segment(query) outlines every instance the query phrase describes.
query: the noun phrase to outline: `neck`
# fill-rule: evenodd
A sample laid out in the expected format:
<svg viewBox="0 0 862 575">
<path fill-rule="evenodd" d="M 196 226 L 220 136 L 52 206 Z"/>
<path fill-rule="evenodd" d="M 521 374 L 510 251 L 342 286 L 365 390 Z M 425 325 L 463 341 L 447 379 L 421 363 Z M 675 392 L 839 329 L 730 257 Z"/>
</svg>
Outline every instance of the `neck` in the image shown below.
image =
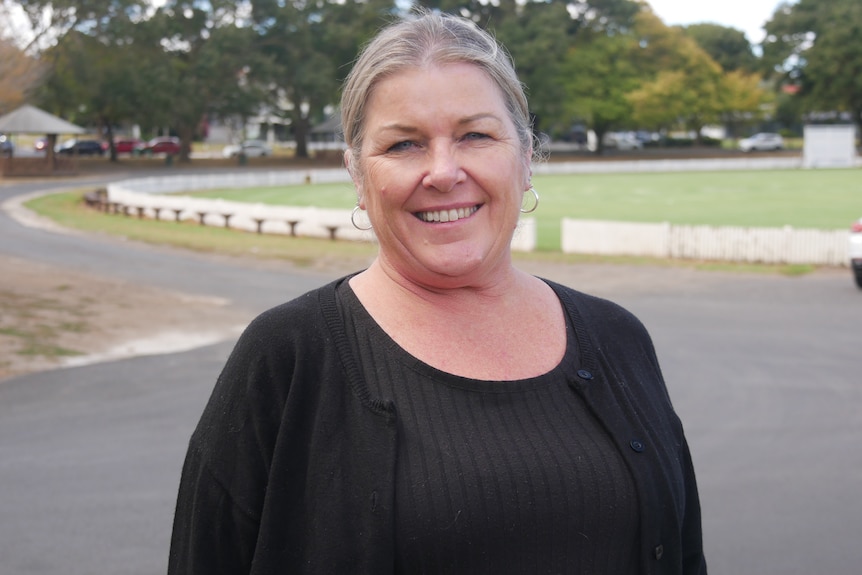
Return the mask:
<svg viewBox="0 0 862 575">
<path fill-rule="evenodd" d="M 377 258 L 367 270 L 355 278 L 357 283 L 351 282 L 354 287 L 364 284 L 375 293 L 387 298 L 392 298 L 396 301 L 422 307 L 427 305 L 438 312 L 447 310 L 460 311 L 464 308 L 474 309 L 488 304 L 497 305 L 507 296 L 518 293 L 518 287 L 523 275 L 511 265 L 511 261 L 503 262 L 492 271 L 469 277 L 449 277 L 432 274 L 425 276 L 418 276 L 401 273 L 399 269 L 389 264 L 385 258 Z"/>
</svg>

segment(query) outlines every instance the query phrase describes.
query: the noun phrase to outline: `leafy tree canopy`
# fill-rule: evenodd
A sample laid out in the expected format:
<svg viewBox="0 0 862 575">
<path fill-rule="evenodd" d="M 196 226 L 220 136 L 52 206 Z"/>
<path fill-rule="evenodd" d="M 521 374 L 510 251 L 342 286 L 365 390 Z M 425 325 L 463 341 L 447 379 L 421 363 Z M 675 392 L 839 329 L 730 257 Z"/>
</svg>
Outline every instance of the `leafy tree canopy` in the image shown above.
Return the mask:
<svg viewBox="0 0 862 575">
<path fill-rule="evenodd" d="M 750 43 L 742 31 L 729 27 L 708 23 L 692 24 L 683 28 L 686 35 L 695 40 L 700 47 L 716 62 L 726 71 L 740 70 L 750 72 L 758 70 L 759 62 L 753 51 Z"/>
<path fill-rule="evenodd" d="M 787 3 L 780 5 L 766 26 L 767 36 L 763 46 L 765 62 L 775 67 L 783 82 L 801 87 L 799 95 L 808 111 L 833 111 L 850 112 L 857 125 L 862 123 L 862 43 L 859 38 L 862 27 L 862 3 L 857 0 L 800 0 L 795 4 Z"/>
</svg>

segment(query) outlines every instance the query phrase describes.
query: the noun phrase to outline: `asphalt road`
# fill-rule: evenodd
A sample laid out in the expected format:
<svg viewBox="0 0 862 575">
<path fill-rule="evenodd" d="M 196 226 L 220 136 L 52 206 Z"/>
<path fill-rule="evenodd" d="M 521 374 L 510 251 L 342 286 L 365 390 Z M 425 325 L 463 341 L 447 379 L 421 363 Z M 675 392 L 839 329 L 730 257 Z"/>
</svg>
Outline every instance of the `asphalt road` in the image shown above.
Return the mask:
<svg viewBox="0 0 862 575">
<path fill-rule="evenodd" d="M 654 338 L 675 405 L 685 423 L 699 477 L 708 563 L 712 574 L 788 575 L 817 573 L 856 575 L 862 562 L 862 495 L 862 368 L 862 296 L 845 269 L 793 278 L 640 267 L 585 265 L 554 269 L 552 279 L 616 300 L 635 312 L 647 325 Z M 157 574 L 165 571 L 174 500 L 186 443 L 233 342 L 227 342 L 187 352 L 138 358 L 35 374 L 0 382 L 0 574 Z M 25 227 L 0 212 L 0 252 L 153 285 L 226 298 L 252 314 L 323 283 L 328 277 L 77 235 L 71 236 Z M 44 183 L 0 187 L 0 199 L 48 187 Z"/>
</svg>

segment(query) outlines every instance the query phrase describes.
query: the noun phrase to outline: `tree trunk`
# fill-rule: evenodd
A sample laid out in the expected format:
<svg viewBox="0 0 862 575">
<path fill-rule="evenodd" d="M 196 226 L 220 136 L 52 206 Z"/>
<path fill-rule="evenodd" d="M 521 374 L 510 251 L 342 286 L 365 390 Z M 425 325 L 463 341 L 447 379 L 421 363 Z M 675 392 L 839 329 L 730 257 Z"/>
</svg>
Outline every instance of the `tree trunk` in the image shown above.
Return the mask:
<svg viewBox="0 0 862 575">
<path fill-rule="evenodd" d="M 309 121 L 307 117 L 303 117 L 301 114 L 297 114 L 294 118 L 294 136 L 296 143 L 296 157 L 301 158 L 309 158 L 308 141 L 309 125 Z"/>
<path fill-rule="evenodd" d="M 177 131 L 180 141 L 180 151 L 178 160 L 183 163 L 190 163 L 191 147 L 195 132 L 194 127 L 180 127 Z"/>
<path fill-rule="evenodd" d="M 109 148 L 109 152 L 110 162 L 115 163 L 117 162 L 117 154 L 115 145 L 114 141 L 113 128 L 111 122 L 106 122 L 106 137 L 108 142 Z"/>
</svg>

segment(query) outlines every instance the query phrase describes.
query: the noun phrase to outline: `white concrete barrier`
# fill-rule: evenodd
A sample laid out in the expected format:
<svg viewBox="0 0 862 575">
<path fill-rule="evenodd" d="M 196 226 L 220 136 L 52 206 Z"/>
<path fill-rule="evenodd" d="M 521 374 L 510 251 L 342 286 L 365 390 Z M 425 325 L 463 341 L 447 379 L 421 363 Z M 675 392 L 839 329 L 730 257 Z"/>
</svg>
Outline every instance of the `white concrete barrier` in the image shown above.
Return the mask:
<svg viewBox="0 0 862 575">
<path fill-rule="evenodd" d="M 562 222 L 562 251 L 566 253 L 613 255 L 647 256 L 652 257 L 776 264 L 801 264 L 849 266 L 847 250 L 849 232 L 845 230 L 798 229 L 788 226 L 781 228 L 722 227 L 679 225 L 664 223 L 642 223 L 582 220 L 564 218 Z"/>
</svg>

